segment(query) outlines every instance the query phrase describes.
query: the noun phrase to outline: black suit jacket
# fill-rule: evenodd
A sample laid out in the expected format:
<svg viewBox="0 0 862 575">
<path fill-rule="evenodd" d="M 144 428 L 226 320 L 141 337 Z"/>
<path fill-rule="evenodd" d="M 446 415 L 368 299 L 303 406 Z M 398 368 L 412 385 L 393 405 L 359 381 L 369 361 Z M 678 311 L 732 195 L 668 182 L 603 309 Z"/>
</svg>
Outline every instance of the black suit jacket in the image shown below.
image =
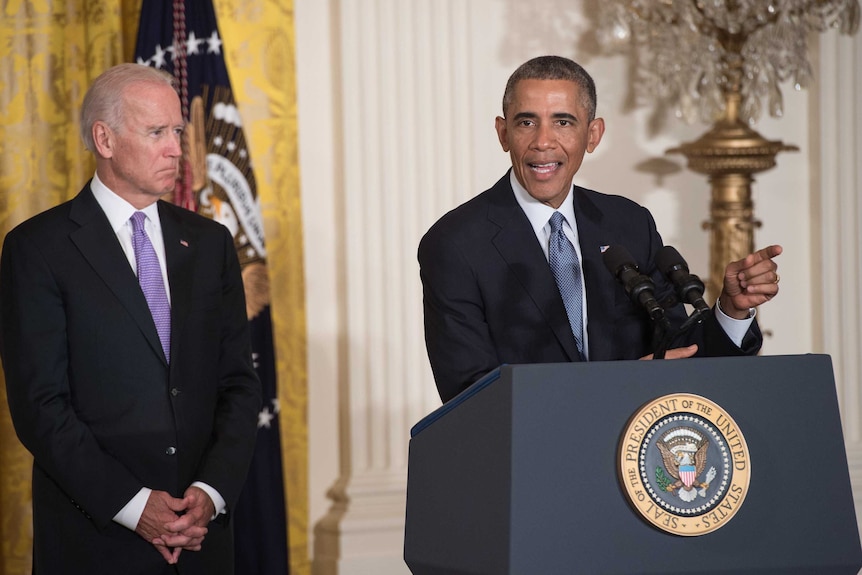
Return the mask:
<svg viewBox="0 0 862 575">
<path fill-rule="evenodd" d="M 442 401 L 447 401 L 499 364 L 544 363 L 578 361 L 576 345 L 560 295 L 549 266 L 526 215 L 517 203 L 507 174 L 490 189 L 441 217 L 422 238 L 418 252 L 424 295 L 425 333 L 428 355 Z M 658 300 L 671 296 L 673 289 L 656 269 L 653 260 L 662 243 L 649 210 L 623 197 L 603 194 L 575 186 L 573 200 L 581 251 L 587 303 L 589 357 L 591 361 L 637 359 L 652 352 L 654 329 L 645 311 L 633 303 L 602 262 L 602 246 L 622 245 L 633 255 L 641 271 L 654 279 Z M 699 327 L 673 344 L 699 343 L 699 355 L 756 354 L 762 340 L 755 322 L 739 349 L 726 335 L 712 314 Z M 675 326 L 685 319 L 684 306 L 678 304 L 666 312 Z"/>
<path fill-rule="evenodd" d="M 33 455 L 34 569 L 39 574 L 161 573 L 167 564 L 151 544 L 111 519 L 144 486 L 180 497 L 193 480 L 204 481 L 219 491 L 230 509 L 238 498 L 253 450 L 261 388 L 252 365 L 242 281 L 232 237 L 222 225 L 165 202 L 158 202 L 171 293 L 172 361 L 168 367 L 142 291 L 108 221 L 87 185 L 76 198 L 26 221 L 7 235 L 0 264 L 0 343 L 10 411 L 19 438 Z M 211 523 L 201 552 L 183 551 L 178 566 L 179 573 L 202 574 L 231 573 L 233 564 L 230 526 L 224 520 Z"/>
</svg>

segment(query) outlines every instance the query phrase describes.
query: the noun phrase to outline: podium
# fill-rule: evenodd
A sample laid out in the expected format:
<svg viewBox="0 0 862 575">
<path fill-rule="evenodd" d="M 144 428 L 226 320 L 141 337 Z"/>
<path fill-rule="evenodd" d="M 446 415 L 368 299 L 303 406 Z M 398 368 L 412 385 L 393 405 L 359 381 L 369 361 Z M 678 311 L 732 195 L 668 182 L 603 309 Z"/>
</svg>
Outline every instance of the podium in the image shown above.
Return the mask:
<svg viewBox="0 0 862 575">
<path fill-rule="evenodd" d="M 857 574 L 862 566 L 862 556 L 830 357 L 822 355 L 702 358 L 667 361 L 631 361 L 501 366 L 415 425 L 410 439 L 404 557 L 413 575 L 552 574 Z M 640 514 L 627 495 L 626 477 L 620 477 L 621 459 L 634 414 L 658 397 L 689 393 L 720 405 L 732 418 L 747 443 L 747 494 L 731 516 L 717 530 L 690 537 L 662 530 Z"/>
</svg>

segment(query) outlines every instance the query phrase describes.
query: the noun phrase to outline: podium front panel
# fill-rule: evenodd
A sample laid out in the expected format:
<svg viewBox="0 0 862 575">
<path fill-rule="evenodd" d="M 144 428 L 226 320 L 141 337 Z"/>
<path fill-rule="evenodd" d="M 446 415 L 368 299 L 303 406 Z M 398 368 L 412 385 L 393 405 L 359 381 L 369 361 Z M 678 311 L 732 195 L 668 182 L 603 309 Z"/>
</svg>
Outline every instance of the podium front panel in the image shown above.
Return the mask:
<svg viewBox="0 0 862 575">
<path fill-rule="evenodd" d="M 830 357 L 816 355 L 786 356 L 503 366 L 498 379 L 440 417 L 411 440 L 405 558 L 414 573 L 585 573 L 620 574 L 645 573 L 778 573 L 857 574 L 862 560 Z M 697 537 L 684 537 L 661 531 L 643 519 L 629 503 L 617 477 L 618 448 L 628 421 L 645 403 L 673 393 L 693 393 L 707 398 L 727 411 L 744 434 L 750 453 L 750 487 L 737 514 L 719 529 Z"/>
</svg>

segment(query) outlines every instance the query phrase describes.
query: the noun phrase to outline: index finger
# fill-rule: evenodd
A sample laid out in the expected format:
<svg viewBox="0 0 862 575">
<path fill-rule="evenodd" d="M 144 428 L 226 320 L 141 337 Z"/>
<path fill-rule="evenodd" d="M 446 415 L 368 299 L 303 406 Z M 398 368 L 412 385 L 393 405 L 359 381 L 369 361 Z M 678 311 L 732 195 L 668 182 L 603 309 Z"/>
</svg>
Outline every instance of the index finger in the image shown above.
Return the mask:
<svg viewBox="0 0 862 575">
<path fill-rule="evenodd" d="M 780 255 L 784 251 L 781 245 L 774 244 L 761 249 L 757 251 L 753 254 L 756 258 L 755 263 L 758 261 L 762 261 L 766 259 L 771 259 Z"/>
<path fill-rule="evenodd" d="M 193 546 L 201 543 L 204 539 L 206 535 L 206 532 L 196 532 L 187 532 L 172 534 L 163 534 L 160 538 L 165 545 L 172 548 Z"/>
<path fill-rule="evenodd" d="M 783 250 L 782 246 L 778 245 L 771 245 L 750 254 L 741 260 L 735 261 L 727 265 L 727 272 L 735 274 L 751 267 L 761 262 L 770 260 L 775 257 L 781 254 Z"/>
<path fill-rule="evenodd" d="M 161 543 L 157 544 L 154 543 L 154 546 L 166 561 L 167 563 L 172 565 L 177 563 L 178 559 L 181 549 L 170 549 L 165 545 Z"/>
<path fill-rule="evenodd" d="M 186 531 L 186 530 L 196 526 L 194 518 L 191 514 L 184 514 L 174 521 L 165 524 L 164 527 L 172 533 L 180 533 Z"/>
</svg>

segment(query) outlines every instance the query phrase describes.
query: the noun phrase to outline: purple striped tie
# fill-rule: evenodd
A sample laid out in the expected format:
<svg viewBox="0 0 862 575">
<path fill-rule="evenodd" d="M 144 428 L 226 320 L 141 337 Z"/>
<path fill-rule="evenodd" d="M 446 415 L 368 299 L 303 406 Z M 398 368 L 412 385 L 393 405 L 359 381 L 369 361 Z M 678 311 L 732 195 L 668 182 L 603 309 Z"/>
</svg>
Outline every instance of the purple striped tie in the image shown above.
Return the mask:
<svg viewBox="0 0 862 575">
<path fill-rule="evenodd" d="M 144 228 L 146 213 L 138 211 L 134 213 L 131 219 L 133 232 L 132 239 L 135 254 L 138 279 L 152 315 L 167 362 L 170 363 L 170 334 L 171 328 L 170 307 L 160 266 L 156 253 Z"/>
</svg>

